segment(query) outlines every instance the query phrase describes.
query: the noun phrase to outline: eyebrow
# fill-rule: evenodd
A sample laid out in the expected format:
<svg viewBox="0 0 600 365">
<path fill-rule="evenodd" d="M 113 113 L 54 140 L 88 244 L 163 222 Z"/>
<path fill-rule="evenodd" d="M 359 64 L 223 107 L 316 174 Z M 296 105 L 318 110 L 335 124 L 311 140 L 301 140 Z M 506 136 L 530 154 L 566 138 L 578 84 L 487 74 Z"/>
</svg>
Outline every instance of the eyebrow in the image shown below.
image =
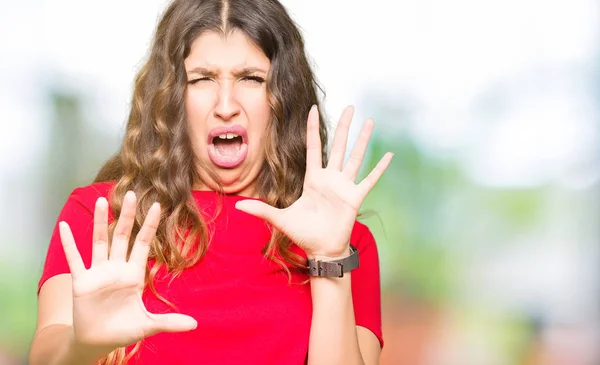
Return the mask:
<svg viewBox="0 0 600 365">
<path fill-rule="evenodd" d="M 237 77 L 243 76 L 251 74 L 260 73 L 267 74 L 266 70 L 256 67 L 246 67 L 241 69 L 240 69 L 233 72 L 233 75 Z M 198 66 L 200 67 L 195 67 L 187 72 L 188 75 L 192 74 L 196 74 L 208 76 L 213 77 L 217 76 L 218 72 L 214 71 L 216 70 Z"/>
</svg>

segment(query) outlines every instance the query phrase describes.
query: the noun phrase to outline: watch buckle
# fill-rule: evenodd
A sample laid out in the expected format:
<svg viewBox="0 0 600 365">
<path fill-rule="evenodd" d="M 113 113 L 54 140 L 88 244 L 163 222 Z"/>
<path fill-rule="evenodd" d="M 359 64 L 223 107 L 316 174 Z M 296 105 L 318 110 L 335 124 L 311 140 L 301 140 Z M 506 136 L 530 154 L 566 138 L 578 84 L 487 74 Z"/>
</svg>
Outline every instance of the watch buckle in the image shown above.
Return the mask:
<svg viewBox="0 0 600 365">
<path fill-rule="evenodd" d="M 343 268 L 343 263 L 339 262 L 326 262 L 319 260 L 316 263 L 317 268 L 318 276 L 325 277 L 331 277 L 331 276 L 335 277 L 342 278 L 344 273 Z M 339 274 L 335 275 L 322 275 L 323 271 L 329 271 L 326 266 L 322 264 L 335 264 L 339 270 Z M 332 273 L 336 270 L 330 269 Z"/>
</svg>

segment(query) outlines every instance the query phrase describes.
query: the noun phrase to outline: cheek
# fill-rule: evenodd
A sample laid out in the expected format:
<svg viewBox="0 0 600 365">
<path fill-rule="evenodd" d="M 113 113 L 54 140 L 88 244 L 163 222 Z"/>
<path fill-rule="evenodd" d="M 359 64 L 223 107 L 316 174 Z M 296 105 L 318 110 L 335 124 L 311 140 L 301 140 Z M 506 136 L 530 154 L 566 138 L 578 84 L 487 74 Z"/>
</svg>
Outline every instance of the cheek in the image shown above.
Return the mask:
<svg viewBox="0 0 600 365">
<path fill-rule="evenodd" d="M 265 91 L 261 93 L 249 93 L 244 96 L 243 104 L 249 120 L 249 127 L 254 135 L 254 138 L 259 141 L 263 140 L 267 132 L 268 123 L 271 117 L 271 109 L 269 105 L 268 98 Z"/>
<path fill-rule="evenodd" d="M 186 95 L 185 104 L 188 127 L 193 145 L 204 142 L 201 137 L 205 134 L 207 116 L 209 115 L 210 111 L 209 100 L 206 95 L 202 95 L 202 93 L 187 90 Z"/>
</svg>

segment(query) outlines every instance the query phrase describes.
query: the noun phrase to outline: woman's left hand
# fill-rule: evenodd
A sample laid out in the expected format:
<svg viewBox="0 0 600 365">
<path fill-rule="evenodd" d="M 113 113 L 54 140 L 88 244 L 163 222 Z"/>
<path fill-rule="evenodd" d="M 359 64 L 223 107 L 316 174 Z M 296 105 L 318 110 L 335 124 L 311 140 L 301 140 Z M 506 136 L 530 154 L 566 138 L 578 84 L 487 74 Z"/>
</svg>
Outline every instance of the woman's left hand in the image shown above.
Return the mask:
<svg viewBox="0 0 600 365">
<path fill-rule="evenodd" d="M 375 185 L 388 166 L 393 156 L 390 152 L 386 153 L 367 177 L 358 184 L 355 183 L 373 128 L 374 121 L 370 119 L 364 123 L 353 150 L 345 166 L 343 164 L 348 134 L 353 114 L 353 107 L 346 107 L 337 126 L 327 168 L 322 168 L 322 157 L 317 107 L 313 106 L 309 114 L 307 124 L 307 160 L 305 180 L 301 197 L 287 208 L 279 209 L 258 200 L 244 200 L 237 202 L 236 208 L 265 220 L 288 236 L 293 242 L 304 250 L 309 258 L 336 258 L 347 256 L 350 237 L 359 209 L 365 197 Z"/>
</svg>

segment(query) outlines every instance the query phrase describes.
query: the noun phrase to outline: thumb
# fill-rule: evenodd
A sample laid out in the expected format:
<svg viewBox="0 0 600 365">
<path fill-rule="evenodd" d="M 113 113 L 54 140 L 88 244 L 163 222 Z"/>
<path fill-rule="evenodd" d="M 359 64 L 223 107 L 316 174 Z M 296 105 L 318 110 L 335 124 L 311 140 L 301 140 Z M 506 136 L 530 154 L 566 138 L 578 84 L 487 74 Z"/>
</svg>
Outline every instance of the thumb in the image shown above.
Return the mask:
<svg viewBox="0 0 600 365">
<path fill-rule="evenodd" d="M 197 327 L 197 321 L 193 318 L 187 315 L 180 314 L 174 313 L 168 314 L 153 314 L 152 317 L 154 324 L 146 337 L 162 332 L 183 332 L 192 330 Z"/>
<path fill-rule="evenodd" d="M 265 203 L 261 201 L 257 200 L 243 200 L 237 202 L 235 206 L 237 209 L 243 211 L 247 213 L 263 219 L 277 227 L 278 218 L 280 210 Z"/>
</svg>

